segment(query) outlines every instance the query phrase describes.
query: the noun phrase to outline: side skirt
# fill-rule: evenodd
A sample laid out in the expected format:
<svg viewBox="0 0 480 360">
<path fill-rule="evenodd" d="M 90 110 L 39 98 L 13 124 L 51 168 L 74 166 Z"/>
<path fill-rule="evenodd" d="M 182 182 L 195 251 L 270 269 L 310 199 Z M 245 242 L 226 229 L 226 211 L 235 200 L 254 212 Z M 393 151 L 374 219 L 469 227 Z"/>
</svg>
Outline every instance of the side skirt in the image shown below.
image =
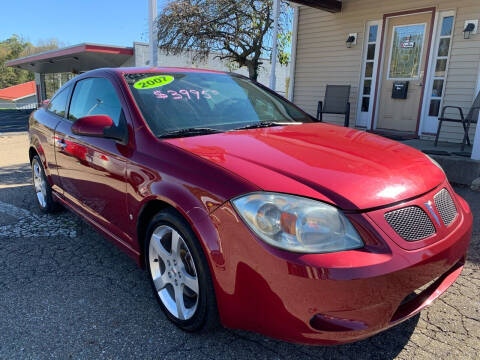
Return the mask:
<svg viewBox="0 0 480 360">
<path fill-rule="evenodd" d="M 61 203 L 67 208 L 82 218 L 86 222 L 90 224 L 94 229 L 105 237 L 110 241 L 117 246 L 129 256 L 134 259 L 139 267 L 143 267 L 143 260 L 140 253 L 118 237 L 103 227 L 94 220 L 87 216 L 80 210 L 73 206 L 68 202 L 62 198 L 59 194 L 53 191 L 52 194 L 55 198 L 55 200 Z"/>
</svg>

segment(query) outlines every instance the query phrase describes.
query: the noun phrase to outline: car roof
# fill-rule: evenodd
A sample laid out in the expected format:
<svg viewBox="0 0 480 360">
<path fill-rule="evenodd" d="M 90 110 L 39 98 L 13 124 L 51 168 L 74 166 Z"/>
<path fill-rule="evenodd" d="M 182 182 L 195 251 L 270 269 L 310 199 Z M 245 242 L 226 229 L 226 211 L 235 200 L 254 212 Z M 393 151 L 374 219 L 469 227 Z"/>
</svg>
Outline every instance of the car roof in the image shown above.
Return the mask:
<svg viewBox="0 0 480 360">
<path fill-rule="evenodd" d="M 106 68 L 100 69 L 119 74 L 129 74 L 142 73 L 146 73 L 153 72 L 151 73 L 164 72 L 180 72 L 203 73 L 210 73 L 223 74 L 227 74 L 227 72 L 214 70 L 194 68 L 178 67 L 121 67 L 117 68 Z"/>
<path fill-rule="evenodd" d="M 59 92 L 73 83 L 89 76 L 103 76 L 106 74 L 112 74 L 118 76 L 122 76 L 125 74 L 146 73 L 171 72 L 199 73 L 205 73 L 220 74 L 239 77 L 245 77 L 239 74 L 221 71 L 205 69 L 196 68 L 176 67 L 124 67 L 110 68 L 106 67 L 104 68 L 99 68 L 84 72 L 73 78 L 68 81 L 60 87 L 54 95 L 55 95 Z"/>
</svg>

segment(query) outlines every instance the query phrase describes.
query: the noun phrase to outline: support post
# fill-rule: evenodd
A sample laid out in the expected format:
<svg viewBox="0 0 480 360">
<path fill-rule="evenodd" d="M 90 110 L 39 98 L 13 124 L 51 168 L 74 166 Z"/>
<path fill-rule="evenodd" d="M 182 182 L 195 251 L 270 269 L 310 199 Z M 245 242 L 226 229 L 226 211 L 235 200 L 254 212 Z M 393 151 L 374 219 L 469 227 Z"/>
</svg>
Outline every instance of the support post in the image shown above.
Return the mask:
<svg viewBox="0 0 480 360">
<path fill-rule="evenodd" d="M 480 160 L 480 111 L 479 113 L 479 117 L 476 126 L 476 130 L 475 135 L 472 146 L 472 153 L 471 158 L 474 160 Z"/>
<path fill-rule="evenodd" d="M 480 160 L 480 110 L 479 112 L 479 116 L 476 127 L 475 136 L 472 145 L 472 153 L 471 158 L 475 160 Z M 480 62 L 479 64 L 477 74 L 477 82 L 475 94 L 476 95 L 480 93 Z"/>
<path fill-rule="evenodd" d="M 150 66 L 158 66 L 158 47 L 157 43 L 158 39 L 157 38 L 156 23 L 155 21 L 157 17 L 157 0 L 149 0 L 149 39 L 150 61 Z"/>
<path fill-rule="evenodd" d="M 290 78 L 288 92 L 288 99 L 293 102 L 294 96 L 295 77 L 296 63 L 296 55 L 297 49 L 298 33 L 299 11 L 298 5 L 292 4 L 294 8 L 292 36 L 291 56 L 290 59 L 290 72 L 289 76 Z"/>
<path fill-rule="evenodd" d="M 271 62 L 270 83 L 270 87 L 274 92 L 276 89 L 276 67 L 277 61 L 278 45 L 278 30 L 279 24 L 280 4 L 280 0 L 274 0 L 273 7 L 274 23 L 273 23 L 272 46 Z"/>
<path fill-rule="evenodd" d="M 45 100 L 47 99 L 46 92 L 45 78 L 45 74 L 41 73 L 35 73 L 35 81 L 37 90 L 37 101 L 39 105 Z"/>
</svg>

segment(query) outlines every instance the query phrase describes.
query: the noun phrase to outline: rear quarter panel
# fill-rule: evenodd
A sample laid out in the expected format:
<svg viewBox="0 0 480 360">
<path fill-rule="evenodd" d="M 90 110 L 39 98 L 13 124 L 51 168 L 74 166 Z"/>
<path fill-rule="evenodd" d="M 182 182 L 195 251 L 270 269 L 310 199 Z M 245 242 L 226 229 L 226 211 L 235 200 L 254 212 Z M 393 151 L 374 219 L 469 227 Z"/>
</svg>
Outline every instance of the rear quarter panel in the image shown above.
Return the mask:
<svg viewBox="0 0 480 360">
<path fill-rule="evenodd" d="M 55 146 L 54 131 L 60 120 L 57 116 L 49 113 L 43 108 L 42 108 L 32 113 L 29 119 L 29 128 L 30 148 L 33 148 L 40 157 L 44 167 L 47 178 L 53 189 L 58 191 L 58 187 L 57 184 L 59 183 L 58 174 L 56 167 L 55 154 Z"/>
</svg>

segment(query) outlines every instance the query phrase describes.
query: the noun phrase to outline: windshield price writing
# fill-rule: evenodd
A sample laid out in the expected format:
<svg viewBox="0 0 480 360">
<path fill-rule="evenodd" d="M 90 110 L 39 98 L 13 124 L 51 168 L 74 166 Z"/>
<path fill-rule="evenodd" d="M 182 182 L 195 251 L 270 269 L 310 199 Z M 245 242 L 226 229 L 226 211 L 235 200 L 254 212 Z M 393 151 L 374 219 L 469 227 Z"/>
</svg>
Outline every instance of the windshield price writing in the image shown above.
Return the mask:
<svg viewBox="0 0 480 360">
<path fill-rule="evenodd" d="M 182 89 L 177 91 L 171 90 L 163 91 L 159 90 L 155 90 L 153 93 L 156 98 L 161 99 L 167 99 L 180 100 L 184 99 L 191 100 L 199 100 L 202 98 L 206 99 L 210 99 L 214 96 L 219 95 L 219 92 L 215 90 L 204 90 L 186 89 Z"/>
</svg>

